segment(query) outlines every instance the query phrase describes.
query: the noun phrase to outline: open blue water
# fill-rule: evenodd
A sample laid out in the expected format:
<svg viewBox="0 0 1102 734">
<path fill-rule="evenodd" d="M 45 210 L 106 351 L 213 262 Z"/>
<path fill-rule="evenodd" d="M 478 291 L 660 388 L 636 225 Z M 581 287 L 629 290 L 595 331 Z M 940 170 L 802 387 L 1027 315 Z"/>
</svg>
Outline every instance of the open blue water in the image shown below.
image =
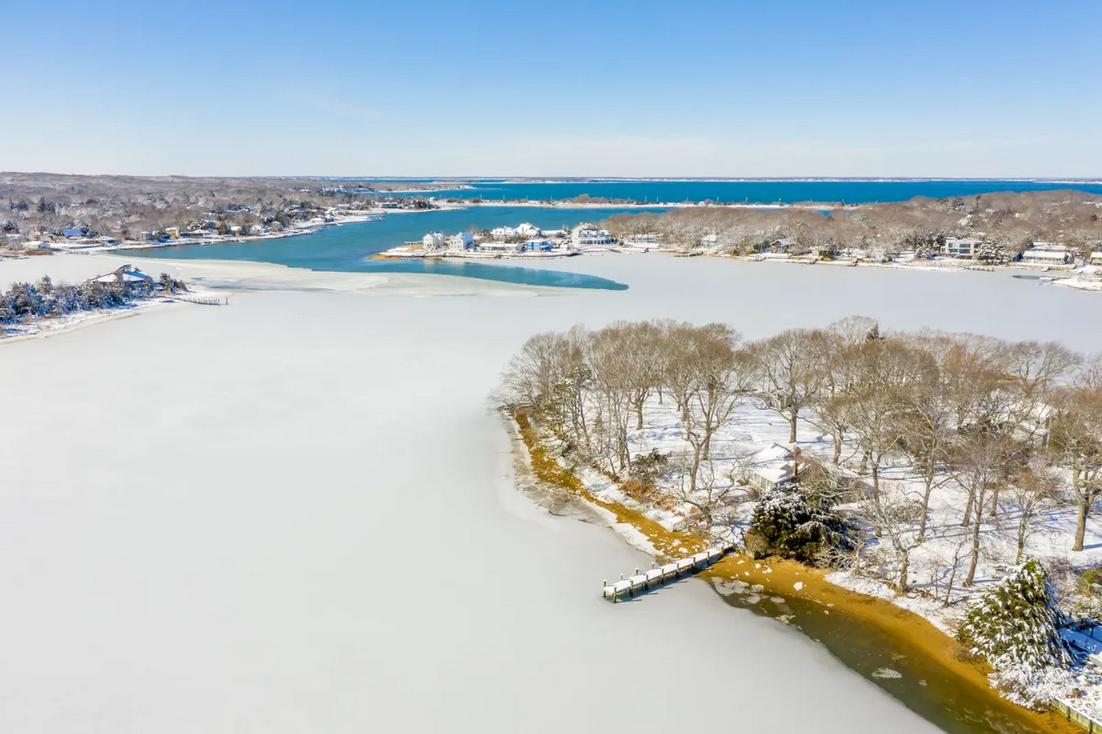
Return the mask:
<svg viewBox="0 0 1102 734">
<path fill-rule="evenodd" d="M 423 273 L 452 275 L 532 285 L 620 290 L 628 286 L 603 278 L 560 271 L 485 264 L 477 261 L 412 259 L 400 261 L 369 260 L 371 256 L 407 241 L 420 240 L 426 232 L 439 231 L 449 234 L 468 230 L 472 226 L 483 229 L 529 222 L 545 229 L 569 228 L 583 221 L 599 221 L 626 210 L 617 208 L 561 209 L 510 206 L 504 207 L 483 206 L 469 209 L 387 214 L 382 220 L 325 227 L 312 234 L 288 238 L 202 245 L 188 245 L 131 251 L 138 257 L 181 259 L 215 259 L 265 262 L 321 271 Z M 662 211 L 658 209 L 634 209 L 630 211 Z"/>
<path fill-rule="evenodd" d="M 465 199 L 554 201 L 573 198 L 585 194 L 595 197 L 662 203 L 698 202 L 708 200 L 727 203 L 795 203 L 806 202 L 839 203 L 870 203 L 903 201 L 919 196 L 934 198 L 972 197 L 978 194 L 1006 191 L 1016 192 L 1071 189 L 1102 195 L 1102 182 L 1067 182 L 1044 180 L 730 180 L 715 181 L 695 180 L 582 180 L 509 182 L 501 179 L 481 179 L 470 182 L 472 188 L 443 191 L 440 196 Z M 428 182 L 410 179 L 409 183 Z"/>
<path fill-rule="evenodd" d="M 475 261 L 440 260 L 370 261 L 370 256 L 407 241 L 420 240 L 427 231 L 450 233 L 530 222 L 546 229 L 571 227 L 583 221 L 600 221 L 620 212 L 658 211 L 662 208 L 618 208 L 556 209 L 510 206 L 483 206 L 470 209 L 388 214 L 379 221 L 324 228 L 313 234 L 287 239 L 164 248 L 136 252 L 140 256 L 186 259 L 218 259 L 260 261 L 316 270 L 359 272 L 436 273 L 536 285 L 612 289 L 627 287 L 608 279 L 549 270 L 492 265 Z M 974 180 L 817 180 L 805 181 L 761 180 L 721 181 L 681 180 L 677 181 L 607 180 L 548 182 L 513 182 L 484 179 L 473 182 L 473 188 L 448 191 L 447 197 L 543 201 L 573 198 L 579 195 L 662 202 L 703 201 L 766 203 L 795 203 L 804 201 L 857 203 L 897 201 L 920 196 L 939 198 L 956 196 L 967 197 L 998 191 L 1028 191 L 1072 188 L 1102 195 L 1102 183 L 1075 183 L 1048 181 Z M 409 183 L 425 183 L 429 179 L 408 179 Z"/>
</svg>

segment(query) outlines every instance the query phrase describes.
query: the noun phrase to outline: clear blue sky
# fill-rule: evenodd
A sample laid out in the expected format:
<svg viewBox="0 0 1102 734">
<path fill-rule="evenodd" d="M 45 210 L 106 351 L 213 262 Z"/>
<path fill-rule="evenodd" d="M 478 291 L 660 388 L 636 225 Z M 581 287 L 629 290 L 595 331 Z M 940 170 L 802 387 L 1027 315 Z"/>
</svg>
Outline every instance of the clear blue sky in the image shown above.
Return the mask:
<svg viewBox="0 0 1102 734">
<path fill-rule="evenodd" d="M 1102 177 L 1102 0 L 909 2 L 778 0 L 773 2 L 566 0 L 372 2 L 3 0 L 3 104 L 0 108 L 0 169 L 93 173 L 249 175 L 786 176 L 999 176 Z"/>
</svg>

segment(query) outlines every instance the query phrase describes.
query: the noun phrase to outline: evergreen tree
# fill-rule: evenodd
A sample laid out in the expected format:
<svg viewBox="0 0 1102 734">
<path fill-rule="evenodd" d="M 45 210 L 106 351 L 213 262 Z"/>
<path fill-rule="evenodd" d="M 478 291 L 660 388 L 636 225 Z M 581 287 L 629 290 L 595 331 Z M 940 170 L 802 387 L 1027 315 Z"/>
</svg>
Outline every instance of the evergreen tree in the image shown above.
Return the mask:
<svg viewBox="0 0 1102 734">
<path fill-rule="evenodd" d="M 821 494 L 803 491 L 799 486 L 789 483 L 780 485 L 768 493 L 755 507 L 751 526 L 743 537 L 747 549 L 756 559 L 773 555 L 795 559 L 805 563 L 815 563 L 822 552 L 830 548 L 852 548 L 851 529 L 844 519 L 833 511 L 827 499 Z"/>
<path fill-rule="evenodd" d="M 1039 682 L 1051 677 L 1048 673 L 1053 669 L 1067 669 L 1077 661 L 1069 645 L 1057 632 L 1068 620 L 1058 608 L 1044 569 L 1035 558 L 1028 558 L 995 586 L 972 603 L 957 633 L 958 640 L 974 654 L 983 657 L 995 669 L 995 679 L 1004 691 L 1016 694 L 1032 704 L 1043 704 L 1045 695 Z"/>
</svg>

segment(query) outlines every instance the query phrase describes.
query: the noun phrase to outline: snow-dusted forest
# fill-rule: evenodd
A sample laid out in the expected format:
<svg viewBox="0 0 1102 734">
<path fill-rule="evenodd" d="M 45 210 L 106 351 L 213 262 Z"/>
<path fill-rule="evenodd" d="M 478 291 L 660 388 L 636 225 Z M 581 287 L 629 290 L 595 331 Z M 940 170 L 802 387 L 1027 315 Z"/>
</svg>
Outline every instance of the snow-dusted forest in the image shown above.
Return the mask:
<svg viewBox="0 0 1102 734">
<path fill-rule="evenodd" d="M 1102 620 L 1097 566 L 1102 557 L 1102 530 L 1095 519 L 1102 488 L 1102 359 L 1078 354 L 1054 342 L 1012 342 L 971 334 L 882 332 L 873 319 L 852 316 L 823 329 L 792 329 L 760 341 L 746 342 L 727 324 L 694 325 L 672 321 L 616 323 L 594 332 L 580 326 L 566 332 L 531 337 L 505 371 L 504 403 L 534 415 L 547 446 L 596 495 L 640 511 L 669 529 L 688 529 L 715 543 L 737 545 L 755 557 L 782 556 L 835 570 L 830 579 L 849 588 L 893 599 L 954 635 L 960 630 L 967 648 L 999 669 L 995 684 L 1020 703 L 1039 706 L 1076 688 L 1091 690 L 1097 675 L 1056 630 L 1056 620 L 1073 636 Z M 998 629 L 960 626 L 971 610 L 990 604 L 1025 567 L 1051 624 L 1032 635 L 1028 653 L 992 652 L 990 641 L 1012 633 L 1013 623 Z"/>
<path fill-rule="evenodd" d="M 849 249 L 862 251 L 871 259 L 892 259 L 907 250 L 919 258 L 936 253 L 946 237 L 983 237 L 984 247 L 976 259 L 994 263 L 1013 261 L 1035 241 L 1065 242 L 1086 262 L 1102 240 L 1102 197 L 1082 192 L 1065 190 L 1021 193 L 1006 192 L 941 199 L 917 198 L 903 202 L 843 207 L 764 209 L 712 206 L 685 207 L 658 214 L 624 214 L 609 219 L 603 225 L 618 238 L 645 233 L 657 234 L 664 246 L 688 250 L 701 248 L 703 241 L 711 252 L 734 254 L 751 252 L 780 237 L 792 242 L 790 254 L 829 254 Z"/>
</svg>

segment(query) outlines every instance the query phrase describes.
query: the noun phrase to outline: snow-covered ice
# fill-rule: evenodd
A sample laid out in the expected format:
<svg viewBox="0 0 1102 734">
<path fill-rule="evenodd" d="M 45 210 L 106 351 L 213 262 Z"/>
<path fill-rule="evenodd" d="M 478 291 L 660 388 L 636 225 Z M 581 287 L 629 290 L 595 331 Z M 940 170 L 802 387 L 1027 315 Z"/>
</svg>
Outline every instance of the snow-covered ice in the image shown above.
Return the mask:
<svg viewBox="0 0 1102 734">
<path fill-rule="evenodd" d="M 660 690 L 678 671 L 693 670 L 696 699 L 755 701 L 737 712 L 743 728 L 851 732 L 855 711 L 900 733 L 935 729 L 800 635 L 723 603 L 699 580 L 682 583 L 633 604 L 611 605 L 599 598 L 599 580 L 650 561 L 605 529 L 547 515 L 514 490 L 509 436 L 485 401 L 508 357 L 534 332 L 629 319 L 726 320 L 754 338 L 791 326 L 818 326 L 854 312 L 881 318 L 888 329 L 929 325 L 1022 338 L 1058 338 L 1086 350 L 1098 337 L 1077 325 L 1102 317 L 1102 300 L 1067 289 L 1032 288 L 991 273 L 953 276 L 899 270 L 794 268 L 762 263 L 608 254 L 551 265 L 611 277 L 632 286 L 628 291 L 558 291 L 442 277 L 315 273 L 241 263 L 143 263 L 147 269 L 241 286 L 228 308 L 173 306 L 52 338 L 0 345 L 9 376 L 3 400 L 13 433 L 0 447 L 6 480 L 0 488 L 0 581 L 7 592 L 0 608 L 0 727 L 7 731 L 217 732 L 366 731 L 647 731 L 729 725 L 730 712 L 671 699 L 643 707 L 612 706 Z M 0 282 L 29 279 L 88 264 L 92 276 L 126 260 L 101 256 L 66 255 L 0 264 Z"/>
<path fill-rule="evenodd" d="M 687 581 L 636 604 L 609 605 L 598 594 L 601 577 L 650 561 L 606 529 L 548 515 L 514 490 L 509 434 L 485 400 L 506 360 L 532 332 L 625 315 L 703 317 L 680 304 L 601 293 L 562 292 L 549 299 L 536 289 L 387 276 L 381 287 L 358 276 L 294 273 L 236 264 L 220 276 L 258 286 L 274 272 L 278 289 L 301 277 L 312 289 L 239 293 L 228 307 L 169 307 L 47 339 L 0 345 L 7 372 L 4 406 L 17 432 L 0 446 L 6 481 L 0 487 L 0 581 L 7 592 L 0 608 L 0 728 L 5 731 L 218 732 L 644 731 L 726 724 L 730 712 L 672 699 L 643 707 L 615 707 L 661 689 L 680 671 L 693 670 L 695 697 L 723 701 L 734 691 L 759 704 L 738 713 L 745 726 L 849 732 L 855 708 L 903 733 L 935 730 L 869 682 L 846 670 L 812 642 L 721 602 L 702 581 Z M 42 259 L 42 269 L 97 256 L 68 255 Z M 212 271 L 187 263 L 171 269 L 183 276 Z M 803 688 L 799 707 L 786 706 L 792 686 Z M 509 304 L 468 296 L 493 292 Z M 13 277 L 0 262 L 0 280 Z"/>
</svg>

